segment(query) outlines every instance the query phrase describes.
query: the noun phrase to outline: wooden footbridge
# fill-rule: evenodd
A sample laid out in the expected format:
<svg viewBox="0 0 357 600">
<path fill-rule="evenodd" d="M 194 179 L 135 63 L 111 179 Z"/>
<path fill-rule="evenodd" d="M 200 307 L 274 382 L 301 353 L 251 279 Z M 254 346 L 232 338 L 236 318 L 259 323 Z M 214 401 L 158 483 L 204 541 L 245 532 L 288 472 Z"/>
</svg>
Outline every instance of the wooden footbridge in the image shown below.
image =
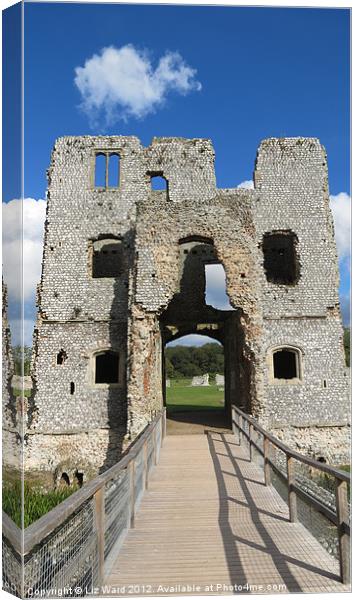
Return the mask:
<svg viewBox="0 0 357 600">
<path fill-rule="evenodd" d="M 195 435 L 183 434 L 165 436 L 165 415 L 157 417 L 119 463 L 88 484 L 27 529 L 21 547 L 14 524 L 5 518 L 3 534 L 7 571 L 4 579 L 27 597 L 37 591 L 70 590 L 67 595 L 129 596 L 162 595 L 349 591 L 350 578 L 348 485 L 349 475 L 296 453 L 268 434 L 250 417 L 235 408 L 233 414 L 233 433 L 209 428 Z M 322 476 L 336 482 L 335 495 L 320 487 Z M 16 580 L 16 565 L 23 560 L 25 577 L 21 590 Z M 329 553 L 320 542 L 329 547 Z"/>
</svg>

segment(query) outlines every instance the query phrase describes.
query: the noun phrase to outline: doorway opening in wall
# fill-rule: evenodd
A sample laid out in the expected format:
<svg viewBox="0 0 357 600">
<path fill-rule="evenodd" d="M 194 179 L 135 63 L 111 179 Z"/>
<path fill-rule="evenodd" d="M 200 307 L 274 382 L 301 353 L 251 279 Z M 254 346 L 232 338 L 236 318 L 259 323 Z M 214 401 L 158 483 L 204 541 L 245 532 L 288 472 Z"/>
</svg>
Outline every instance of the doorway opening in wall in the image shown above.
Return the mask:
<svg viewBox="0 0 357 600">
<path fill-rule="evenodd" d="M 241 317 L 242 311 L 233 306 L 228 295 L 225 268 L 218 255 L 212 239 L 200 236 L 190 236 L 179 241 L 179 261 L 180 277 L 178 289 L 160 318 L 163 354 L 162 360 L 163 402 L 167 409 L 168 419 L 168 433 L 202 433 L 205 427 L 231 429 L 231 407 L 233 403 L 250 412 L 250 388 L 251 372 Z"/>
<path fill-rule="evenodd" d="M 225 403 L 224 349 L 222 344 L 216 340 L 205 335 L 192 334 L 180 337 L 166 344 L 165 351 L 165 398 L 167 415 L 169 422 L 169 433 L 175 431 L 180 432 L 183 428 L 181 424 L 185 423 L 185 431 L 190 433 L 201 432 L 202 428 L 207 426 L 229 428 Z"/>
</svg>

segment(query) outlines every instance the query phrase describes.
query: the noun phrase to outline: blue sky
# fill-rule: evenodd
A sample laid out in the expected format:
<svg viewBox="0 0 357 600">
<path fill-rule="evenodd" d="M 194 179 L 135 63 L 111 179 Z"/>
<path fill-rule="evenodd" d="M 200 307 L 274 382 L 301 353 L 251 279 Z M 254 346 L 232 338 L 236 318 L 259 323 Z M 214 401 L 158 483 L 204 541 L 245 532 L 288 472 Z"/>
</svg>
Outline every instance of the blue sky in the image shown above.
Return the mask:
<svg viewBox="0 0 357 600">
<path fill-rule="evenodd" d="M 85 4 L 25 3 L 25 197 L 37 200 L 45 198 L 46 174 L 54 141 L 58 136 L 106 133 L 138 136 L 146 146 L 154 136 L 208 137 L 212 139 L 216 153 L 216 173 L 218 187 L 234 187 L 243 181 L 251 180 L 257 148 L 261 140 L 268 137 L 299 136 L 318 137 L 326 147 L 328 155 L 330 193 L 338 198 L 337 216 L 343 227 L 348 227 L 350 182 L 349 47 L 349 11 L 345 9 L 316 9 L 121 5 Z M 100 51 L 111 46 L 115 49 L 114 58 L 120 62 L 127 56 L 145 66 L 149 86 L 146 99 L 126 95 L 121 104 L 112 99 L 109 112 L 107 100 L 100 103 L 101 90 L 93 85 L 94 55 L 103 67 L 105 57 Z M 345 311 L 349 287 L 348 248 L 343 248 L 341 294 Z M 15 184 L 10 178 L 3 195 L 6 202 L 18 197 Z M 33 301 L 28 297 L 25 314 L 30 320 L 33 313 Z M 167 66 L 160 62 L 166 55 L 172 62 Z M 43 206 L 36 205 L 37 215 L 43 215 Z M 177 76 L 174 82 L 168 83 L 168 74 Z M 129 46 L 131 53 L 124 55 L 121 49 Z M 340 237 L 343 246 L 346 235 L 345 228 Z M 99 110 L 94 109 L 93 101 L 99 101 Z M 10 156 L 13 141 L 8 139 Z"/>
</svg>

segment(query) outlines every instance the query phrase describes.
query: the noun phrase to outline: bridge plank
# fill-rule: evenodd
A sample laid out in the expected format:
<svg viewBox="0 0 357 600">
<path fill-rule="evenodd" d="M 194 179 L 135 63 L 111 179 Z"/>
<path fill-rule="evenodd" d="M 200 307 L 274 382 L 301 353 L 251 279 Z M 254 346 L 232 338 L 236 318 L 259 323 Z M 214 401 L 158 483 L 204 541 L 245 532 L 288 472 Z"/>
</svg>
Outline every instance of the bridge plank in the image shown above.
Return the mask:
<svg viewBox="0 0 357 600">
<path fill-rule="evenodd" d="M 349 590 L 339 580 L 339 565 L 300 523 L 289 523 L 289 508 L 273 487 L 264 485 L 264 471 L 248 460 L 249 456 L 231 434 L 215 432 L 206 435 L 182 435 L 168 436 L 165 440 L 159 464 L 153 471 L 135 522 L 135 528 L 129 531 L 119 556 L 106 580 L 107 592 L 117 596 L 143 594 L 143 586 L 148 586 L 144 594 L 164 594 L 163 588 L 178 586 L 177 594 L 185 594 L 185 586 L 195 586 L 194 594 L 229 593 L 225 586 L 242 585 L 263 586 L 258 591 L 269 592 L 268 586 L 283 586 L 279 591 L 301 592 L 328 592 Z"/>
</svg>

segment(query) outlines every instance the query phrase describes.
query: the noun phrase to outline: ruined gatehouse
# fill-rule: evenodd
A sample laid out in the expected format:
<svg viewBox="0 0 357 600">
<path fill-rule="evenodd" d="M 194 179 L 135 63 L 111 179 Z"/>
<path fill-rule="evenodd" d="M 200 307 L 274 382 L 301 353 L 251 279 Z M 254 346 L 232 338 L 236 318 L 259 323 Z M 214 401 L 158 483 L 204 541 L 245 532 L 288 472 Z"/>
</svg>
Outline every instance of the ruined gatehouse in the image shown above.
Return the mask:
<svg viewBox="0 0 357 600">
<path fill-rule="evenodd" d="M 125 448 L 165 404 L 164 344 L 187 334 L 202 333 L 223 343 L 225 360 L 225 406 L 228 414 L 233 403 L 257 418 L 264 427 L 300 451 L 333 463 L 349 460 L 349 382 L 344 362 L 343 335 L 338 292 L 338 263 L 329 196 L 326 153 L 317 138 L 266 139 L 259 145 L 254 172 L 254 189 L 218 189 L 216 185 L 213 147 L 208 139 L 155 138 L 147 148 L 135 137 L 109 136 L 60 137 L 54 147 L 48 177 L 48 200 L 41 282 L 38 289 L 38 316 L 34 334 L 33 393 L 27 404 L 24 460 L 27 473 L 55 485 L 64 473 L 70 480 L 85 480 L 116 462 Z M 223 311 L 205 303 L 205 265 L 218 263 L 224 266 L 227 292 L 232 309 Z M 164 188 L 158 191 L 152 183 L 160 177 Z"/>
</svg>

